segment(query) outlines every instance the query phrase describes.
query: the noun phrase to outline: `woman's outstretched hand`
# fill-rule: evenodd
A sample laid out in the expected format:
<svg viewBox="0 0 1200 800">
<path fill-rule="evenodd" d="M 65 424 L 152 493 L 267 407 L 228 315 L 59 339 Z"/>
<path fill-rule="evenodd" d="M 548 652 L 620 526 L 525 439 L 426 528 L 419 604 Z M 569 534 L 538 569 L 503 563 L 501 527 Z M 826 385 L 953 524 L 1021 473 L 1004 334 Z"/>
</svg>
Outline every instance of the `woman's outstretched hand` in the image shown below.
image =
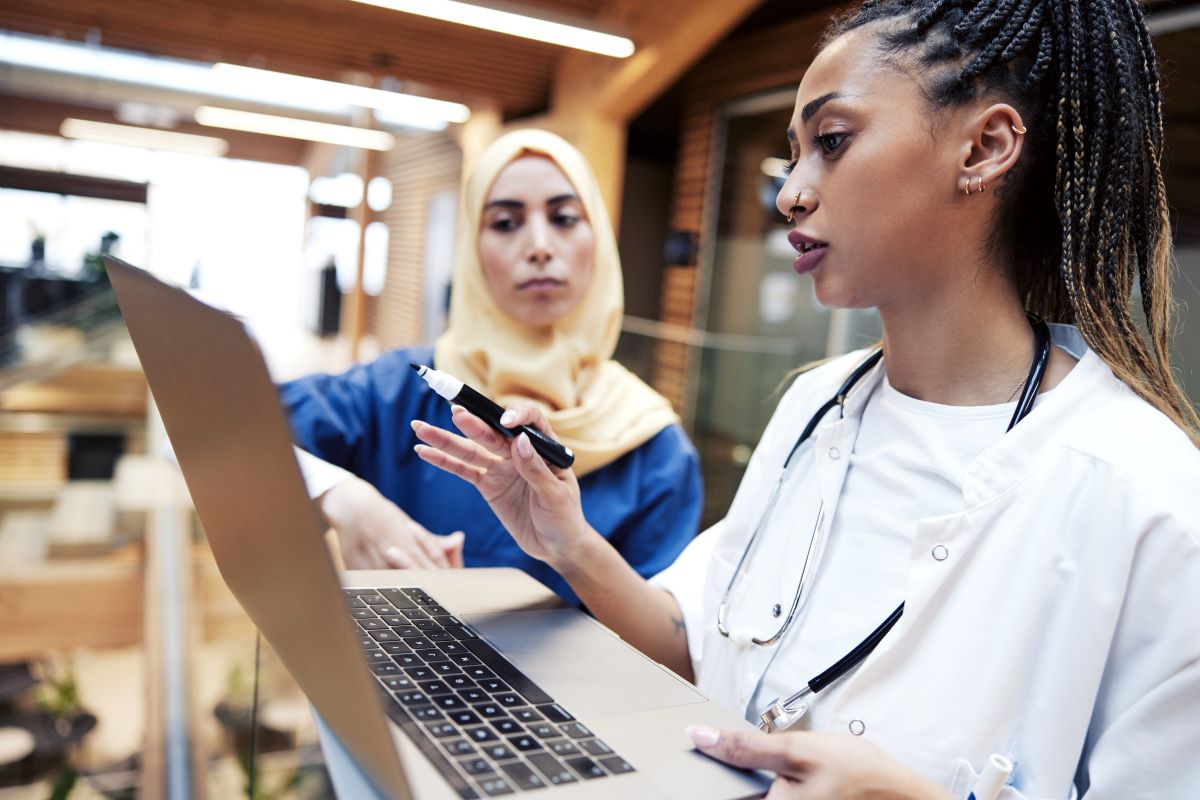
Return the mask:
<svg viewBox="0 0 1200 800">
<path fill-rule="evenodd" d="M 338 532 L 343 559 L 348 569 L 415 569 L 462 568 L 464 533 L 456 532 L 446 536 L 435 535 L 419 524 L 367 482 L 357 477 L 351 477 L 334 486 L 317 499 L 317 505 L 328 524 Z"/>
<path fill-rule="evenodd" d="M 769 734 L 751 730 L 732 731 L 693 726 L 686 731 L 700 752 L 730 765 L 773 772 L 777 775 L 767 796 L 769 800 L 954 800 L 949 791 L 926 780 L 866 740 L 843 733 L 788 732 Z"/>
<path fill-rule="evenodd" d="M 534 451 L 528 437 L 522 434 L 510 440 L 493 430 L 484 422 L 460 407 L 454 407 L 452 421 L 464 435 L 458 435 L 421 421 L 412 421 L 413 431 L 424 444 L 415 446 L 420 459 L 474 485 L 521 548 L 529 555 L 545 562 L 561 572 L 573 563 L 581 545 L 593 534 L 583 516 L 578 485 L 574 472 L 551 467 Z M 543 413 L 535 405 L 519 405 L 507 411 L 502 419 L 504 426 L 530 425 L 549 436 L 554 436 Z"/>
</svg>

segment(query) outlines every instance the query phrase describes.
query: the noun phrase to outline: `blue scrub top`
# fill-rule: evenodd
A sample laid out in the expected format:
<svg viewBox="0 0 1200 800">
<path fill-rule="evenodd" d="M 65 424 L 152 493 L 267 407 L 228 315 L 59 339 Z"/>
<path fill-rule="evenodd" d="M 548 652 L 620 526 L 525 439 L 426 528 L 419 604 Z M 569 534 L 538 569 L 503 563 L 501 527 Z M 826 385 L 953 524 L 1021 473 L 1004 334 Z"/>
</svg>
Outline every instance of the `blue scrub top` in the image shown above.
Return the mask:
<svg viewBox="0 0 1200 800">
<path fill-rule="evenodd" d="M 290 417 L 296 443 L 303 449 L 366 480 L 428 530 L 436 534 L 465 531 L 464 560 L 467 567 L 508 566 L 522 569 L 574 605 L 580 602 L 564 580 L 548 566 L 522 552 L 472 485 L 419 460 L 412 447 L 418 442 L 409 424 L 414 418 L 453 431 L 449 403 L 435 394 L 410 366 L 410 362 L 433 365 L 433 347 L 427 346 L 389 351 L 371 363 L 354 367 L 340 376 L 312 375 L 280 386 L 281 399 Z M 646 579 L 669 566 L 697 532 L 701 512 L 702 488 L 696 451 L 679 425 L 665 428 L 641 446 L 579 479 L 584 516 L 624 557 Z"/>
</svg>

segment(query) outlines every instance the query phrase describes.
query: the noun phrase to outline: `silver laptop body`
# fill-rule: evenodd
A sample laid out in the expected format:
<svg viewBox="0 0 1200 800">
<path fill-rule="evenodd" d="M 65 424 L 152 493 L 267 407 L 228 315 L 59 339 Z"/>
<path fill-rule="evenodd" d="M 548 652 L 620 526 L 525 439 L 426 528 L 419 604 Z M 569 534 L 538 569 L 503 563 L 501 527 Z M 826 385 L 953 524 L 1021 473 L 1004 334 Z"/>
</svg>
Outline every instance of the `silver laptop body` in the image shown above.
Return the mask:
<svg viewBox="0 0 1200 800">
<path fill-rule="evenodd" d="M 438 740 L 416 728 L 438 723 L 414 718 L 386 687 L 379 660 L 369 664 L 364 650 L 379 651 L 347 610 L 379 601 L 373 590 L 383 588 L 399 605 L 383 605 L 390 613 L 414 598 L 445 609 L 431 620 L 463 622 L 474 632 L 451 627 L 467 646 L 497 652 L 572 720 L 563 722 L 550 704 L 523 706 L 546 710 L 538 725 L 557 724 L 563 732 L 545 740 L 532 736 L 534 724 L 520 722 L 519 734 L 537 742 L 532 752 L 514 747 L 504 770 L 491 774 L 519 794 L 569 798 L 740 798 L 761 796 L 769 781 L 765 775 L 733 770 L 694 752 L 682 733 L 688 723 L 733 728 L 749 724 L 630 646 L 520 571 L 509 569 L 426 571 L 353 571 L 337 576 L 322 536 L 324 527 L 309 500 L 292 448 L 289 428 L 260 352 L 239 321 L 117 259 L 105 257 L 108 273 L 222 577 L 330 729 L 384 797 L 432 799 L 488 796 L 501 787 L 463 769 L 471 757 L 449 755 Z M 564 767 L 562 781 L 536 768 L 531 754 L 559 740 L 589 745 L 577 753 L 595 764 L 624 764 L 633 770 L 596 767 L 594 778 Z M 532 775 L 533 786 L 521 787 L 508 771 Z M 499 735 L 496 741 L 515 746 L 520 736 Z M 477 727 L 494 727 L 488 718 Z"/>
</svg>

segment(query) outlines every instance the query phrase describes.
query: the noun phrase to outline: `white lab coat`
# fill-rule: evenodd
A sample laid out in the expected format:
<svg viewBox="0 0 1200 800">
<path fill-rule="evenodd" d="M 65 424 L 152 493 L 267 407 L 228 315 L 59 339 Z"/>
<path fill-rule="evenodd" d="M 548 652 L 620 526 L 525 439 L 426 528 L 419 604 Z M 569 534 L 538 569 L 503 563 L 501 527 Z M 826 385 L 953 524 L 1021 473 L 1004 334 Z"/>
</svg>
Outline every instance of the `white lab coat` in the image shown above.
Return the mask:
<svg viewBox="0 0 1200 800">
<path fill-rule="evenodd" d="M 1126 388 L 1068 326 L 1052 326 L 1054 342 L 1082 358 L 1065 380 L 1043 397 L 1030 415 L 972 462 L 967 471 L 962 512 L 918 521 L 909 560 L 904 616 L 878 648 L 841 686 L 823 715 L 835 729 L 865 736 L 916 771 L 964 796 L 990 753 L 1007 753 L 1018 762 L 1011 784 L 999 797 L 1116 800 L 1200 798 L 1200 453 L 1176 426 Z M 673 593 L 683 610 L 697 681 L 711 696 L 756 718 L 761 709 L 747 706 L 767 667 L 773 683 L 799 689 L 813 675 L 789 673 L 788 638 L 775 648 L 741 645 L 718 634 L 715 622 L 718 603 L 790 449 L 816 408 L 831 396 L 863 354 L 853 354 L 802 375 L 785 394 L 748 467 L 727 518 L 701 535 L 655 583 Z M 836 509 L 865 399 L 882 373 L 877 369 L 849 396 L 842 419 L 834 409 L 806 447 L 731 601 L 728 626 L 765 637 L 780 625 L 770 610 L 778 602 L 787 614 L 820 500 L 826 504 L 825 529 Z M 863 620 L 863 636 L 881 620 Z"/>
</svg>

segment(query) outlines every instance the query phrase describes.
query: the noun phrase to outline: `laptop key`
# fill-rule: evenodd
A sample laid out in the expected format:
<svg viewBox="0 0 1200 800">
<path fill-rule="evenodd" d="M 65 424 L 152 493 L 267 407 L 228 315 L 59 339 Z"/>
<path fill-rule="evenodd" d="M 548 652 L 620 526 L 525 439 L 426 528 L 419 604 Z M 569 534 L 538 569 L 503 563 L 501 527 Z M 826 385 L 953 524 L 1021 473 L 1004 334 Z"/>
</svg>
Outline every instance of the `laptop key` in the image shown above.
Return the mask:
<svg viewBox="0 0 1200 800">
<path fill-rule="evenodd" d="M 500 743 L 486 744 L 482 749 L 486 755 L 497 761 L 517 758 L 517 754 L 510 749 L 507 745 Z"/>
<path fill-rule="evenodd" d="M 356 598 L 347 603 L 348 607 L 352 609 L 362 609 L 367 608 L 367 604 L 361 600 Z"/>
<path fill-rule="evenodd" d="M 453 656 L 466 653 L 467 652 L 463 646 L 456 641 L 450 640 L 452 641 L 441 641 L 437 643 L 440 650 L 450 656 Z"/>
<path fill-rule="evenodd" d="M 396 641 L 399 637 L 388 628 L 385 627 L 381 630 L 372 630 L 368 631 L 371 638 L 378 642 L 382 643 Z"/>
<path fill-rule="evenodd" d="M 450 633 L 442 630 L 425 630 L 425 636 L 431 641 L 437 643 L 452 642 L 454 641 Z"/>
<path fill-rule="evenodd" d="M 547 785 L 543 779 L 525 764 L 520 762 L 514 762 L 500 765 L 503 771 L 518 788 L 527 790 L 543 788 Z"/>
<path fill-rule="evenodd" d="M 478 681 L 479 685 L 485 690 L 494 694 L 510 692 L 511 688 L 505 683 L 497 678 L 492 678 L 488 679 L 483 679 Z"/>
<path fill-rule="evenodd" d="M 456 639 L 462 641 L 473 640 L 478 638 L 474 633 L 464 626 L 458 625 L 445 625 L 444 629 Z"/>
<path fill-rule="evenodd" d="M 376 663 L 368 665 L 372 672 L 378 676 L 391 676 L 401 674 L 400 668 L 394 664 L 388 663 Z"/>
<path fill-rule="evenodd" d="M 426 726 L 426 730 L 433 736 L 437 738 L 446 738 L 457 735 L 458 731 L 456 727 L 452 724 L 447 722 L 440 722 L 431 724 Z"/>
<path fill-rule="evenodd" d="M 439 680 L 426 680 L 419 683 L 420 690 L 430 696 L 437 695 L 449 694 L 453 691 L 446 684 Z"/>
<path fill-rule="evenodd" d="M 421 636 L 422 632 L 406 622 L 399 623 L 399 625 L 390 625 L 391 630 L 399 637 L 414 637 Z"/>
<path fill-rule="evenodd" d="M 585 756 L 578 756 L 564 759 L 567 765 L 581 777 L 588 779 L 594 779 L 604 777 L 606 774 L 602 768 L 589 758 Z"/>
<path fill-rule="evenodd" d="M 369 663 L 392 663 L 389 655 L 381 650 L 375 650 L 364 653 Z"/>
<path fill-rule="evenodd" d="M 472 655 L 468 653 L 451 654 L 451 661 L 465 668 L 470 667 L 477 667 L 486 670 L 480 661 Z M 486 671 L 491 675 L 490 671 Z M 443 650 L 445 653 L 445 646 Z"/>
<path fill-rule="evenodd" d="M 593 739 L 580 742 L 579 745 L 584 751 L 594 756 L 602 756 L 609 755 L 613 753 L 612 749 L 605 743 L 598 739 Z"/>
<path fill-rule="evenodd" d="M 463 756 L 476 753 L 475 749 L 470 743 L 463 739 L 460 738 L 441 742 L 442 746 L 452 755 L 457 756 Z"/>
<path fill-rule="evenodd" d="M 458 697 L 452 694 L 445 694 L 433 698 L 435 704 L 445 710 L 453 711 L 454 710 L 462 710 L 466 708 L 465 702 Z"/>
<path fill-rule="evenodd" d="M 460 692 L 460 696 L 469 703 L 478 703 L 487 701 L 489 697 L 486 692 L 479 689 L 466 689 L 461 691 Z"/>
<path fill-rule="evenodd" d="M 365 608 L 357 608 L 352 610 L 352 616 L 357 620 L 373 620 L 377 619 L 376 615 L 370 609 L 363 607 Z"/>
<path fill-rule="evenodd" d="M 543 749 L 543 746 L 533 737 L 527 734 L 508 738 L 508 740 L 513 747 L 522 752 L 528 752 Z"/>
<path fill-rule="evenodd" d="M 494 694 L 493 699 L 504 707 L 509 708 L 527 705 L 524 699 L 518 694 L 510 692 Z"/>
<path fill-rule="evenodd" d="M 372 593 L 370 594 L 360 594 L 359 599 L 368 606 L 389 605 L 388 600 L 376 593 Z"/>
<path fill-rule="evenodd" d="M 400 676 L 383 678 L 384 685 L 390 690 L 394 692 L 404 692 L 414 689 L 414 684 L 410 679 Z"/>
<path fill-rule="evenodd" d="M 470 739 L 476 742 L 485 742 L 499 740 L 497 734 L 487 727 L 470 728 L 466 732 Z"/>
<path fill-rule="evenodd" d="M 488 644 L 478 639 L 464 641 L 464 646 L 517 692 L 534 704 L 551 703 L 553 699 L 543 691 L 531 680 L 522 673 Z"/>
<path fill-rule="evenodd" d="M 494 768 L 489 762 L 482 758 L 476 757 L 458 760 L 458 763 L 468 775 L 480 775 L 494 772 Z"/>
<path fill-rule="evenodd" d="M 378 630 L 382 629 L 387 631 L 387 627 L 383 622 L 376 618 L 369 619 L 361 619 L 358 621 L 358 625 L 361 629 L 369 631 Z"/>
<path fill-rule="evenodd" d="M 408 668 L 407 672 L 410 678 L 417 681 L 435 680 L 438 675 L 427 666 L 422 665 Z"/>
<path fill-rule="evenodd" d="M 450 656 L 435 648 L 417 649 L 414 646 L 414 651 L 424 659 L 428 663 L 449 662 Z"/>
<path fill-rule="evenodd" d="M 395 607 L 403 610 L 408 609 L 415 609 L 417 606 L 402 590 L 394 588 L 385 588 L 379 590 L 381 594 L 387 598 Z"/>
<path fill-rule="evenodd" d="M 429 699 L 422 691 L 410 690 L 396 695 L 398 701 L 406 706 L 425 705 L 429 704 Z"/>
<path fill-rule="evenodd" d="M 529 729 L 534 735 L 542 739 L 560 738 L 562 734 L 554 725 L 544 722 L 531 725 Z"/>
<path fill-rule="evenodd" d="M 448 677 L 455 675 L 459 675 L 463 672 L 460 667 L 448 661 L 442 662 L 434 662 L 430 664 L 431 668 L 440 675 Z"/>
<path fill-rule="evenodd" d="M 491 721 L 494 728 L 503 734 L 512 734 L 523 733 L 523 729 L 516 721 L 509 718 L 504 718 Z"/>
<path fill-rule="evenodd" d="M 621 774 L 636 771 L 629 763 L 619 756 L 615 755 L 598 759 L 601 764 L 610 772 L 614 774 Z"/>
<path fill-rule="evenodd" d="M 481 718 L 473 712 L 469 710 L 460 710 L 450 713 L 450 718 L 460 725 L 465 726 L 482 724 Z"/>
<path fill-rule="evenodd" d="M 442 678 L 446 683 L 455 689 L 469 689 L 477 687 L 475 682 L 463 674 L 453 674 L 447 675 Z"/>
<path fill-rule="evenodd" d="M 516 718 L 525 723 L 531 723 L 544 719 L 539 712 L 531 708 L 525 708 L 515 709 L 512 713 Z"/>
<path fill-rule="evenodd" d="M 563 740 L 549 744 L 550 748 L 557 754 L 561 756 L 567 756 L 580 754 L 580 751 L 575 744 L 568 740 Z"/>
<path fill-rule="evenodd" d="M 478 681 L 496 677 L 495 673 L 485 666 L 464 666 L 464 671 L 473 678 Z"/>
<path fill-rule="evenodd" d="M 386 652 L 390 654 L 395 655 L 409 653 L 412 651 L 405 643 L 396 641 L 384 643 L 378 645 Z"/>
<path fill-rule="evenodd" d="M 475 711 L 485 718 L 492 719 L 506 716 L 504 709 L 500 706 L 494 703 L 484 703 L 473 706 Z"/>
<path fill-rule="evenodd" d="M 433 720 L 444 719 L 444 716 L 440 710 L 433 706 L 419 706 L 408 709 L 412 716 L 417 719 L 423 721 L 429 721 Z"/>
<path fill-rule="evenodd" d="M 410 624 L 414 627 L 424 632 L 441 630 L 441 625 L 436 621 L 431 618 L 425 618 L 412 621 Z"/>
<path fill-rule="evenodd" d="M 591 731 L 579 722 L 572 722 L 558 726 L 564 733 L 573 739 L 580 739 L 590 737 L 594 735 Z"/>
<path fill-rule="evenodd" d="M 424 663 L 419 656 L 412 653 L 400 653 L 392 656 L 394 661 L 399 665 L 410 670 L 424 667 Z"/>
<path fill-rule="evenodd" d="M 537 705 L 538 711 L 542 713 L 548 720 L 558 723 L 570 722 L 576 720 L 573 716 L 567 712 L 559 704 L 549 704 L 547 705 Z"/>
<path fill-rule="evenodd" d="M 414 636 L 410 637 L 404 637 L 404 642 L 410 646 L 415 651 L 427 649 L 435 649 L 432 644 L 426 638 L 419 636 Z"/>
<path fill-rule="evenodd" d="M 576 776 L 553 756 L 544 752 L 529 753 L 527 758 L 545 777 L 553 785 L 558 785 L 577 782 Z"/>
<path fill-rule="evenodd" d="M 451 616 L 450 612 L 430 598 L 429 597 L 430 603 L 418 603 L 426 613 L 432 616 Z"/>
<path fill-rule="evenodd" d="M 513 790 L 511 787 L 502 777 L 481 779 L 478 786 L 489 796 L 496 796 L 512 794 Z"/>
</svg>

